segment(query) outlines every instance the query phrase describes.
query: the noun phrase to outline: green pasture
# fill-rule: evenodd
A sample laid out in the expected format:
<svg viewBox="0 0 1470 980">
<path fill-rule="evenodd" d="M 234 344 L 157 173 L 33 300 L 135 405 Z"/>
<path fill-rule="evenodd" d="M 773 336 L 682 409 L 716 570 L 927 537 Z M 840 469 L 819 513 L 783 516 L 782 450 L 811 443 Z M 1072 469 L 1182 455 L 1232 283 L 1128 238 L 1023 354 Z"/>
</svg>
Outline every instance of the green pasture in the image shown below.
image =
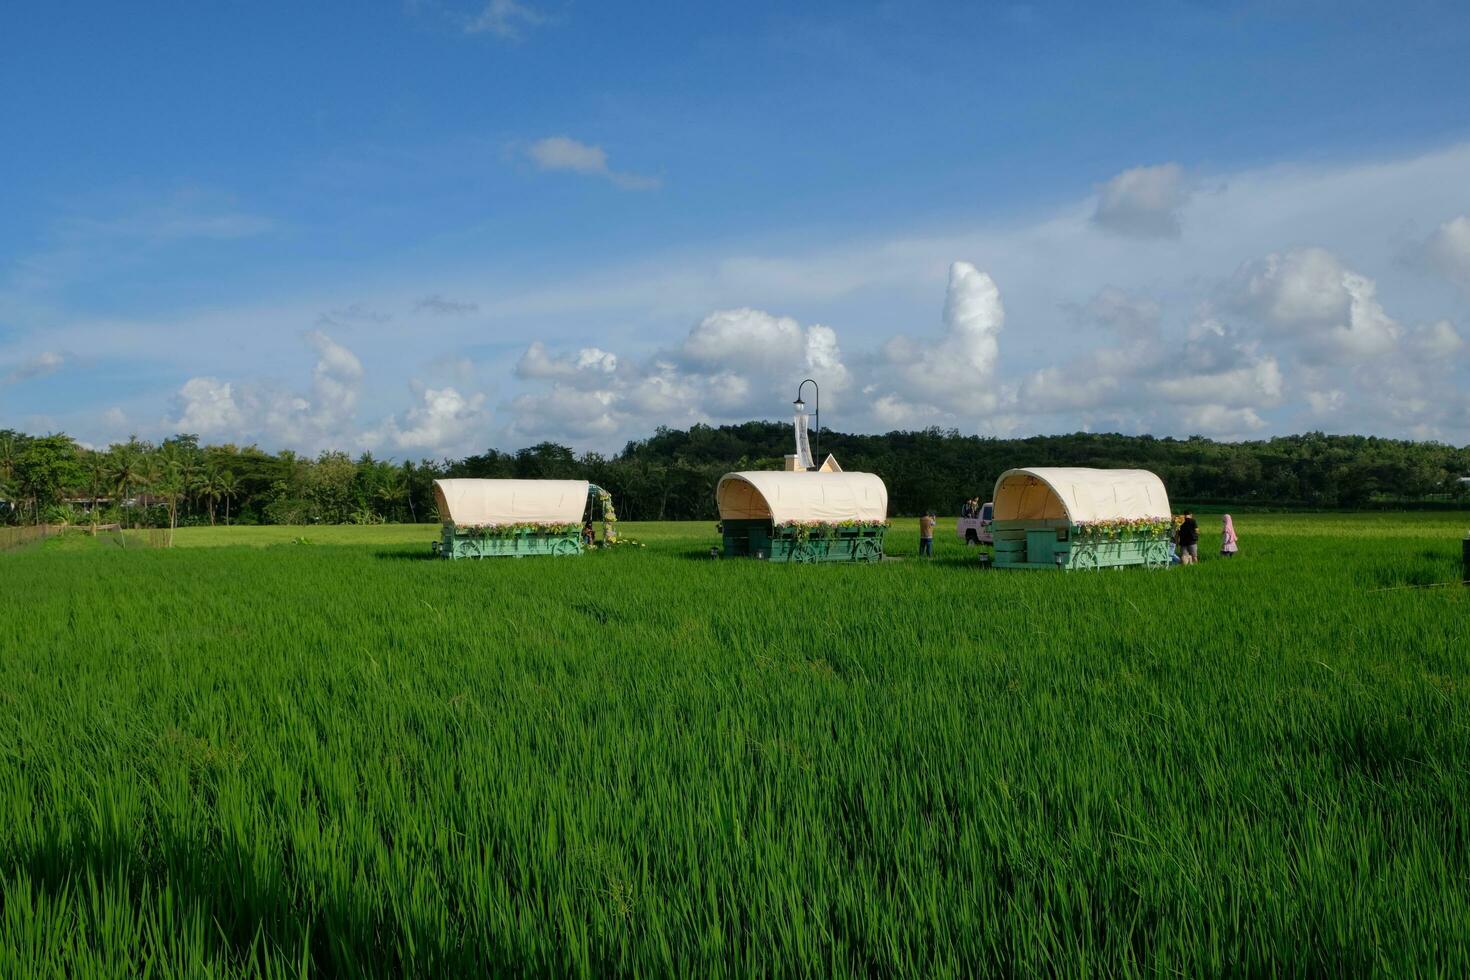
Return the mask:
<svg viewBox="0 0 1470 980">
<path fill-rule="evenodd" d="M 893 560 L 872 566 L 782 566 L 708 558 L 714 524 L 625 524 L 621 533 L 645 544 L 571 558 L 444 562 L 427 558 L 434 526 L 182 529 L 169 551 L 71 535 L 0 555 L 0 977 L 507 976 L 1467 976 L 1470 959 L 1470 589 L 1454 583 L 1470 514 L 1238 515 L 1242 556 L 1212 560 L 1219 520 L 1206 516 L 1200 567 L 1073 574 L 982 571 L 942 520 L 935 560 L 918 560 L 915 522 L 899 520 L 887 539 Z"/>
</svg>

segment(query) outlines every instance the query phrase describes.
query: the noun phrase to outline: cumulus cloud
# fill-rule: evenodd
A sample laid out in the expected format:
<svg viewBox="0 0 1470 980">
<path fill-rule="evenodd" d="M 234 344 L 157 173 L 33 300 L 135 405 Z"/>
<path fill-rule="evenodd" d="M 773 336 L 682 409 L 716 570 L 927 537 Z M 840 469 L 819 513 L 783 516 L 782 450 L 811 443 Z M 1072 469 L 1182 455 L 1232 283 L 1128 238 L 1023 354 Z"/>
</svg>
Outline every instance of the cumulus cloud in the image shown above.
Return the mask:
<svg viewBox="0 0 1470 980">
<path fill-rule="evenodd" d="M 1126 340 L 1151 339 L 1159 333 L 1162 313 L 1160 304 L 1151 297 L 1131 295 L 1116 286 L 1108 285 L 1103 288 L 1086 304 L 1077 311 L 1084 322 L 1090 321 L 1115 332 Z"/>
<path fill-rule="evenodd" d="M 317 352 L 318 358 L 313 370 L 314 404 L 312 408 L 311 423 L 327 432 L 338 431 L 354 417 L 363 370 L 361 363 L 354 353 L 320 330 L 312 330 L 305 337 Z"/>
<path fill-rule="evenodd" d="M 9 281 L 0 277 L 8 327 L 26 350 L 83 350 L 94 363 L 122 364 L 142 350 L 178 380 L 154 398 L 168 398 L 186 378 L 231 385 L 228 396 L 264 443 L 314 449 L 324 440 L 313 419 L 322 400 L 314 381 L 270 385 L 275 354 L 327 308 L 351 311 L 349 296 L 367 308 L 420 313 L 415 355 L 485 358 L 467 371 L 423 365 L 414 371 L 433 389 L 479 390 L 481 373 L 501 370 L 494 445 L 510 448 L 541 438 L 562 439 L 579 448 L 612 449 L 654 427 L 783 415 L 802 371 L 822 377 L 823 421 L 857 431 L 899 426 L 955 425 L 967 431 L 1072 431 L 1079 428 L 1207 434 L 1298 431 L 1304 427 L 1405 436 L 1435 433 L 1458 444 L 1470 442 L 1470 370 L 1462 306 L 1445 308 L 1448 289 L 1427 288 L 1415 269 L 1455 276 L 1466 224 L 1456 191 L 1470 169 L 1470 143 L 1394 160 L 1331 166 L 1285 164 L 1185 181 L 1172 194 L 1134 194 L 1140 179 L 1011 222 L 906 230 L 828 247 L 762 250 L 749 244 L 737 256 L 716 246 L 693 247 L 678 256 L 634 257 L 570 277 L 561 265 L 527 282 L 485 279 L 482 265 L 459 280 L 390 282 L 358 297 L 353 291 L 334 304 L 268 302 L 246 308 L 152 309 L 135 318 L 90 316 L 49 306 L 54 269 L 14 264 Z M 929 383 L 924 351 L 938 347 L 950 333 L 913 327 L 915 309 L 937 302 L 951 259 L 962 255 L 1004 287 L 1005 328 L 987 381 L 977 384 L 996 404 L 980 411 L 957 412 L 945 393 Z M 1192 233 L 1166 248 L 1129 248 L 1103 232 L 1131 203 L 1177 219 L 1142 229 L 1171 232 L 1185 224 Z M 366 322 L 324 328 L 364 354 L 361 344 L 401 344 L 401 338 Z M 57 420 L 91 439 L 106 401 L 79 399 L 74 415 Z M 607 155 L 572 152 L 547 162 L 604 179 Z M 352 411 L 359 415 L 406 375 L 361 380 Z M 474 318 L 417 298 L 442 288 L 447 297 L 484 296 Z M 164 408 L 139 402 L 136 415 L 162 428 Z M 1393 231 L 1405 227 L 1431 230 L 1409 249 Z M 405 433 L 409 408 L 424 408 L 419 388 L 394 423 Z M 334 445 L 350 446 L 361 425 L 353 418 Z M 508 359 L 490 339 L 523 338 Z M 92 277 L 96 262 L 80 262 L 68 274 Z M 845 391 L 824 380 L 840 366 Z M 890 348 L 887 341 L 904 324 L 908 335 Z"/>
<path fill-rule="evenodd" d="M 511 402 L 511 434 L 524 438 L 547 434 L 562 438 L 644 434 L 657 426 L 768 417 L 788 404 L 801 378 L 816 375 L 830 407 L 848 389 L 851 379 L 834 330 L 822 324 L 802 325 L 797 320 L 750 308 L 718 310 L 696 322 L 680 344 L 638 363 L 593 346 L 562 354 L 551 353 L 540 341 L 530 344 L 515 368 L 518 378 L 550 383 L 550 390 L 522 394 Z"/>
<path fill-rule="evenodd" d="M 401 421 L 396 416 L 388 418 L 381 431 L 368 434 L 364 441 L 396 450 L 422 452 L 443 456 L 465 453 L 476 445 L 476 438 L 484 435 L 491 417 L 484 407 L 484 394 L 463 395 L 453 387 L 434 388 L 425 386 L 420 392 L 421 403 L 409 409 Z"/>
<path fill-rule="evenodd" d="M 1214 404 L 1204 404 L 1187 408 L 1181 413 L 1180 420 L 1184 429 L 1192 434 L 1207 434 L 1226 439 L 1239 439 L 1265 428 L 1267 424 L 1252 408 L 1230 408 Z"/>
<path fill-rule="evenodd" d="M 1182 168 L 1176 162 L 1153 166 L 1143 166 L 1123 171 L 1112 178 L 1099 189 L 1098 200 L 1092 219 L 1095 224 L 1107 231 L 1136 238 L 1177 238 L 1181 232 L 1180 213 L 1190 196 Z"/>
<path fill-rule="evenodd" d="M 935 340 L 915 339 L 902 334 L 891 339 L 883 349 L 883 360 L 897 383 L 894 390 L 884 391 L 879 397 L 882 415 L 891 422 L 910 416 L 918 406 L 932 406 L 944 413 L 976 423 L 978 414 L 992 410 L 998 402 L 993 382 L 999 347 L 998 338 L 1006 318 L 998 287 L 990 276 L 966 261 L 951 263 L 943 315 L 944 333 Z"/>
<path fill-rule="evenodd" d="M 1416 251 L 1424 266 L 1460 286 L 1470 290 L 1470 216 L 1462 215 L 1441 224 Z"/>
<path fill-rule="evenodd" d="M 354 424 L 364 368 L 354 353 L 318 329 L 305 334 L 306 343 L 316 352 L 310 396 L 294 393 L 268 382 L 223 380 L 212 375 L 188 378 L 175 395 L 176 413 L 166 424 L 175 431 L 191 432 L 204 436 L 257 439 L 270 443 L 309 448 L 342 448 L 356 443 Z"/>
<path fill-rule="evenodd" d="M 1228 289 L 1228 302 L 1240 311 L 1253 316 L 1269 328 L 1300 343 L 1310 357 L 1330 360 L 1357 361 L 1382 355 L 1394 349 L 1404 334 L 1401 326 L 1384 312 L 1376 297 L 1376 281 L 1345 267 L 1334 254 L 1317 246 L 1270 254 L 1239 269 Z"/>
<path fill-rule="evenodd" d="M 242 428 L 245 420 L 244 413 L 234 397 L 234 385 L 216 378 L 207 376 L 188 379 L 179 391 L 180 411 L 175 426 L 180 430 L 204 436 L 210 436 L 234 432 Z"/>
<path fill-rule="evenodd" d="M 1346 403 L 1346 394 L 1340 387 L 1328 390 L 1309 389 L 1304 393 L 1311 413 L 1318 416 L 1332 416 L 1340 412 Z"/>
<path fill-rule="evenodd" d="M 611 169 L 605 151 L 602 147 L 585 143 L 564 135 L 559 135 L 536 140 L 527 149 L 527 155 L 543 171 L 560 171 L 604 178 L 625 190 L 651 190 L 661 187 L 660 178 Z"/>
<path fill-rule="evenodd" d="M 541 341 L 534 341 L 523 354 L 515 369 L 516 375 L 522 379 L 561 381 L 580 388 L 596 388 L 604 386 L 617 371 L 618 359 L 615 355 L 595 347 L 583 348 L 572 354 L 552 356 Z"/>
<path fill-rule="evenodd" d="M 1410 336 L 1410 347 L 1421 359 L 1430 361 L 1450 359 L 1466 349 L 1465 342 L 1453 325 L 1447 320 L 1441 320 L 1415 329 Z"/>
<path fill-rule="evenodd" d="M 66 355 L 53 351 L 44 351 L 17 365 L 0 379 L 0 383 L 8 385 L 46 376 L 60 369 L 67 361 Z"/>
<path fill-rule="evenodd" d="M 1258 411 L 1282 404 L 1287 386 L 1279 360 L 1259 349 L 1258 343 L 1202 307 L 1181 336 L 1168 336 L 1155 299 L 1105 287 L 1080 310 L 1084 321 L 1102 330 L 1104 343 L 1058 365 L 1037 369 L 1023 379 L 1016 395 L 1015 410 L 1046 414 L 1081 413 L 1085 420 L 1116 424 L 1126 417 L 1134 427 L 1233 438 L 1246 436 L 1266 425 Z"/>
</svg>

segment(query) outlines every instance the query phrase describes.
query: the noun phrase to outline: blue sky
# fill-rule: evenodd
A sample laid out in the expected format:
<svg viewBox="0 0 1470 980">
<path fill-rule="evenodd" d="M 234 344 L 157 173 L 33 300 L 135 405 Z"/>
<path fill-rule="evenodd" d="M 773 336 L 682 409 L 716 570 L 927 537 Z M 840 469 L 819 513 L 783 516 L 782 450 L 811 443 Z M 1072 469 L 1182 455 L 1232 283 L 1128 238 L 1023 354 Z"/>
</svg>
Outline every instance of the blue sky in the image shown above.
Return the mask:
<svg viewBox="0 0 1470 980">
<path fill-rule="evenodd" d="M 849 430 L 938 425 L 988 433 L 1119 429 L 1240 438 L 1313 428 L 1470 441 L 1470 11 L 1464 4 L 993 4 L 598 4 L 519 0 L 416 0 L 375 4 L 7 4 L 0 21 L 0 426 L 67 431 L 91 443 L 184 430 L 215 440 L 425 456 L 552 438 L 605 451 L 661 425 L 780 416 L 801 376 L 823 379 L 826 422 Z"/>
</svg>

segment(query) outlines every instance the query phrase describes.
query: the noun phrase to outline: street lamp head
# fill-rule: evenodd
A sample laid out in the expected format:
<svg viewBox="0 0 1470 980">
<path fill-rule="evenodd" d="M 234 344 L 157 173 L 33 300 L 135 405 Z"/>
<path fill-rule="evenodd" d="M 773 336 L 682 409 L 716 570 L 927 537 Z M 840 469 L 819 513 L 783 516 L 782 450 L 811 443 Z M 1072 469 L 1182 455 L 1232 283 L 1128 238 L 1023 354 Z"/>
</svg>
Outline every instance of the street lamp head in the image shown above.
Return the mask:
<svg viewBox="0 0 1470 980">
<path fill-rule="evenodd" d="M 804 411 L 805 407 L 804 401 L 800 397 L 793 403 L 796 411 L 800 412 Z"/>
</svg>

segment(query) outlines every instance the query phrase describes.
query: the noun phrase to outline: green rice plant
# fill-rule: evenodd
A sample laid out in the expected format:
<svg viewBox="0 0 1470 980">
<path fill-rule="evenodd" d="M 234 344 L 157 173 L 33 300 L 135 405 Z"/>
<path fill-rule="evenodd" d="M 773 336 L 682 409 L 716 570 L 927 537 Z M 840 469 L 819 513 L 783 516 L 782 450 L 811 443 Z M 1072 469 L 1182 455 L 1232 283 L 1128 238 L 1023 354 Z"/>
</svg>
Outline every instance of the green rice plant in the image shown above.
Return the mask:
<svg viewBox="0 0 1470 980">
<path fill-rule="evenodd" d="M 594 551 L 578 561 L 441 562 L 428 556 L 436 526 L 179 529 L 173 550 L 124 549 L 90 538 L 58 539 L 0 556 L 0 977 L 601 976 L 1467 975 L 1470 956 L 1470 590 L 1455 584 L 1465 515 L 1241 516 L 1241 557 L 1210 560 L 1210 521 L 1199 567 L 1090 573 L 989 572 L 941 524 L 934 562 L 916 562 L 917 523 L 895 520 L 885 551 L 899 559 L 868 566 L 793 566 L 708 558 L 714 524 L 626 524 L 646 548 Z"/>
</svg>

